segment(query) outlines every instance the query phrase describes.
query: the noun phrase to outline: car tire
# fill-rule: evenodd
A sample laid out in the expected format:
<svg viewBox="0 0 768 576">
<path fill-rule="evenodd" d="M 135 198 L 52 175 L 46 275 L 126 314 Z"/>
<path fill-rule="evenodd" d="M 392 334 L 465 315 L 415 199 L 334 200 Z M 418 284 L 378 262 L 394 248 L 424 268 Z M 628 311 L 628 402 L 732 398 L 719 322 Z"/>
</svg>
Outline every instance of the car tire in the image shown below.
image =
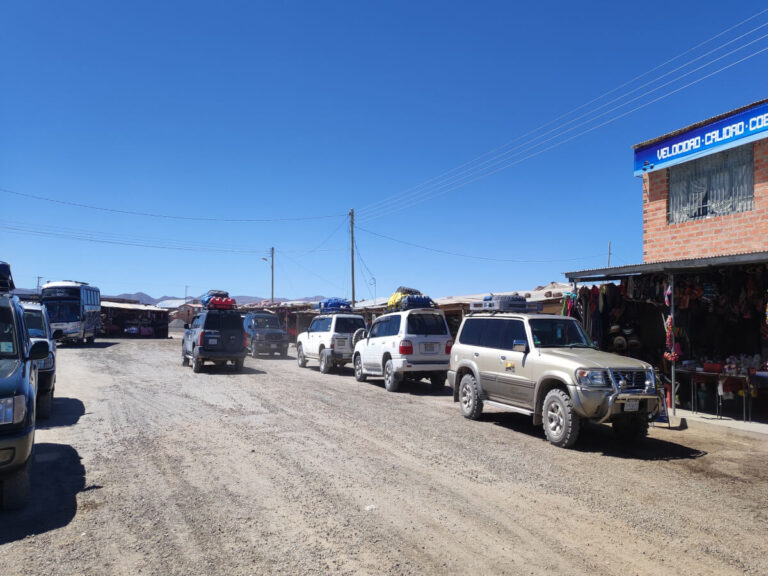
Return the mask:
<svg viewBox="0 0 768 576">
<path fill-rule="evenodd" d="M 395 392 L 398 390 L 401 378 L 394 370 L 394 365 L 391 359 L 388 359 L 385 364 L 384 369 L 384 379 L 385 389 L 390 392 Z"/>
<path fill-rule="evenodd" d="M 466 418 L 473 420 L 479 419 L 483 410 L 483 403 L 480 398 L 479 391 L 476 380 L 473 374 L 469 373 L 464 375 L 461 379 L 459 387 L 459 398 L 462 415 Z"/>
<path fill-rule="evenodd" d="M 441 372 L 439 373 L 434 373 L 430 375 L 430 384 L 432 389 L 436 391 L 442 391 L 445 385 L 447 374 Z"/>
<path fill-rule="evenodd" d="M 193 356 L 192 368 L 194 373 L 200 373 L 202 370 L 203 365 L 203 361 L 196 355 Z"/>
<path fill-rule="evenodd" d="M 280 356 L 284 358 L 287 357 L 288 352 L 288 348 L 287 347 L 283 347 L 280 352 Z"/>
<path fill-rule="evenodd" d="M 559 389 L 553 389 L 546 395 L 542 408 L 542 417 L 545 434 L 550 443 L 556 446 L 566 448 L 571 447 L 577 440 L 580 428 L 580 417 L 575 413 L 571 399 L 567 393 Z"/>
<path fill-rule="evenodd" d="M 332 364 L 330 351 L 326 349 L 321 351 L 319 362 L 319 371 L 323 374 L 328 374 L 331 370 Z"/>
<path fill-rule="evenodd" d="M 17 510 L 24 507 L 28 499 L 30 485 L 29 472 L 29 461 L 24 467 L 7 477 L 2 482 L 2 508 L 6 510 Z"/>
<path fill-rule="evenodd" d="M 641 414 L 627 416 L 618 418 L 612 422 L 612 428 L 622 442 L 628 444 L 632 444 L 642 440 L 647 436 L 648 430 L 648 418 Z"/>
<path fill-rule="evenodd" d="M 244 359 L 236 359 L 233 363 L 235 372 L 240 372 L 243 368 L 244 363 Z"/>
<path fill-rule="evenodd" d="M 354 374 L 356 381 L 361 382 L 366 382 L 367 377 L 363 371 L 362 362 L 360 354 L 354 356 L 353 364 L 354 368 Z"/>
<path fill-rule="evenodd" d="M 88 344 L 93 344 L 95 341 L 95 336 L 91 336 L 85 339 Z"/>
<path fill-rule="evenodd" d="M 250 354 L 252 358 L 257 358 L 258 355 L 257 352 L 255 344 L 252 341 L 250 349 Z"/>
<path fill-rule="evenodd" d="M 52 389 L 37 398 L 37 416 L 41 419 L 46 419 L 50 418 L 52 410 L 52 403 L 54 394 L 54 390 Z"/>
<path fill-rule="evenodd" d="M 182 350 L 182 360 L 181 362 L 183 367 L 185 367 L 189 366 L 189 358 Z"/>
<path fill-rule="evenodd" d="M 306 367 L 307 363 L 307 359 L 304 355 L 303 348 L 301 345 L 298 345 L 297 350 L 297 362 L 298 366 L 302 368 Z"/>
</svg>

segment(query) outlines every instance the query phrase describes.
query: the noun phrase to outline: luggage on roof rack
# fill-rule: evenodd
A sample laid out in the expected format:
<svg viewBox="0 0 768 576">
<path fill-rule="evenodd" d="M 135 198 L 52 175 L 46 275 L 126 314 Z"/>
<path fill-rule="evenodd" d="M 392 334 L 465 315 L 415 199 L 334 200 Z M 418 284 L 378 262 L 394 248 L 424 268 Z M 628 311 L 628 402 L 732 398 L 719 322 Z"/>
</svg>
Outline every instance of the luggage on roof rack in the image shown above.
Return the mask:
<svg viewBox="0 0 768 576">
<path fill-rule="evenodd" d="M 215 296 L 210 298 L 205 308 L 212 309 L 235 309 L 235 300 L 231 298 L 227 297 L 221 297 Z"/>
<path fill-rule="evenodd" d="M 0 291 L 11 291 L 15 289 L 15 286 L 12 277 L 10 266 L 7 262 L 0 262 Z"/>
<path fill-rule="evenodd" d="M 400 286 L 390 297 L 387 303 L 387 310 L 398 310 L 400 305 L 400 301 L 404 298 L 408 296 L 420 296 L 423 294 L 418 290 L 402 286 Z"/>
<path fill-rule="evenodd" d="M 201 301 L 204 308 L 209 307 L 209 302 L 214 298 L 228 298 L 229 296 L 228 292 L 221 290 L 210 290 L 202 296 Z"/>
<path fill-rule="evenodd" d="M 319 310 L 321 313 L 325 313 L 347 311 L 351 311 L 351 305 L 349 301 L 341 298 L 329 298 L 318 302 L 314 306 L 314 308 Z"/>
<path fill-rule="evenodd" d="M 498 295 L 490 294 L 482 299 L 483 301 L 470 303 L 470 311 L 501 311 L 526 313 L 541 312 L 541 302 L 528 302 L 523 296 L 515 294 L 511 295 Z"/>
</svg>

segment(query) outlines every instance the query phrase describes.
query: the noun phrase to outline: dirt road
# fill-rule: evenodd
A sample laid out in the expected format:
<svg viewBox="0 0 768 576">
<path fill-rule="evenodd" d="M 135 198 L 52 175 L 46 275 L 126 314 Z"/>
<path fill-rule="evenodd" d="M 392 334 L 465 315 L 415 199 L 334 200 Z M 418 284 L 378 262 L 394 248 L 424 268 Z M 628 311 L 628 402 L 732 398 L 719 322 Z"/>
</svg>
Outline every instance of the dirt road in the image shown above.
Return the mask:
<svg viewBox="0 0 768 576">
<path fill-rule="evenodd" d="M 175 339 L 100 341 L 94 347 L 60 348 L 55 416 L 37 430 L 32 502 L 20 513 L 0 513 L 0 553 L 4 574 L 563 574 L 768 574 L 768 441 L 764 438 L 705 431 L 653 429 L 642 447 L 623 451 L 606 427 L 585 430 L 575 450 L 553 448 L 525 416 L 489 412 L 477 423 L 462 418 L 449 393 L 431 393 L 427 385 L 406 385 L 401 393 L 386 393 L 380 382 L 356 383 L 350 371 L 322 376 L 314 366 L 300 370 L 293 359 L 247 359 L 243 373 L 207 367 L 201 375 L 181 366 L 179 335 Z"/>
</svg>

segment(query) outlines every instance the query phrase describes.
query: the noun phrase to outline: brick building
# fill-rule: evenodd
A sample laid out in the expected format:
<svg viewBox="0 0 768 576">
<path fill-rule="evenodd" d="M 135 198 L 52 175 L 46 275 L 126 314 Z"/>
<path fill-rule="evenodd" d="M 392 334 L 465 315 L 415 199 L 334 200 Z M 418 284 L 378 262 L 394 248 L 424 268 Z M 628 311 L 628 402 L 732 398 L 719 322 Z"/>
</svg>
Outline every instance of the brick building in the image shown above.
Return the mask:
<svg viewBox="0 0 768 576">
<path fill-rule="evenodd" d="M 582 320 L 604 349 L 619 351 L 614 342 L 626 340 L 621 331 L 631 329 L 642 344 L 633 353 L 661 368 L 682 385 L 677 394 L 678 404 L 695 411 L 717 412 L 730 411 L 734 417 L 751 418 L 754 406 L 757 418 L 768 422 L 768 98 L 634 146 L 634 174 L 642 179 L 643 263 L 634 265 L 565 273 L 578 293 Z M 579 282 L 610 282 L 610 309 L 604 314 L 602 294 L 594 289 L 579 288 Z"/>
</svg>

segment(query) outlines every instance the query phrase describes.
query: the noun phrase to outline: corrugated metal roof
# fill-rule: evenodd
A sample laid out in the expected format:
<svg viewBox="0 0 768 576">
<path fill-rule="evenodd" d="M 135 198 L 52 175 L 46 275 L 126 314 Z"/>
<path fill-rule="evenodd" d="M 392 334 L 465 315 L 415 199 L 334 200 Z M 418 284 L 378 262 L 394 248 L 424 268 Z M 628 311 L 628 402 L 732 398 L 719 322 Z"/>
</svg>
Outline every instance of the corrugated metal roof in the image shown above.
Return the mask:
<svg viewBox="0 0 768 576">
<path fill-rule="evenodd" d="M 635 150 L 649 146 L 666 139 L 697 128 L 741 112 L 768 102 L 768 99 L 764 99 L 752 103 L 742 107 L 713 117 L 663 135 L 644 142 L 642 142 L 633 146 Z"/>
<path fill-rule="evenodd" d="M 617 267 L 568 272 L 563 274 L 572 281 L 595 281 L 615 279 L 643 274 L 666 273 L 682 273 L 714 267 L 733 265 L 768 263 L 768 252 L 750 252 L 727 255 L 677 260 L 660 261 L 656 262 L 621 266 Z"/>
</svg>

